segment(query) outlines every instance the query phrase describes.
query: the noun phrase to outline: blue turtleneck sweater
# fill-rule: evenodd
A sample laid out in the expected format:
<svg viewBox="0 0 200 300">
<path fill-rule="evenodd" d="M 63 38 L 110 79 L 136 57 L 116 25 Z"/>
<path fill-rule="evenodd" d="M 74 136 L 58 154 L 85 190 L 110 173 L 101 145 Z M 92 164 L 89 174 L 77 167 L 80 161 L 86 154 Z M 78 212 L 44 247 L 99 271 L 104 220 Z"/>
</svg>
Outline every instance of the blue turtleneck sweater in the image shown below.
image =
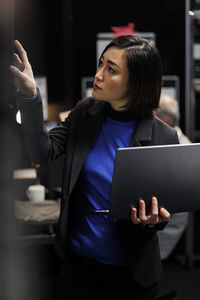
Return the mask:
<svg viewBox="0 0 200 300">
<path fill-rule="evenodd" d="M 125 265 L 126 263 L 121 247 L 116 228 L 116 222 L 109 220 L 106 216 L 90 215 L 85 212 L 97 209 L 109 209 L 109 205 L 115 157 L 117 148 L 122 148 L 129 147 L 132 138 L 136 127 L 136 121 L 118 121 L 106 116 L 101 128 L 95 139 L 92 147 L 86 158 L 84 165 L 77 184 L 74 209 L 70 224 L 70 229 L 68 239 L 68 246 L 72 251 L 81 256 L 93 259 L 102 263 L 120 265 Z"/>
</svg>

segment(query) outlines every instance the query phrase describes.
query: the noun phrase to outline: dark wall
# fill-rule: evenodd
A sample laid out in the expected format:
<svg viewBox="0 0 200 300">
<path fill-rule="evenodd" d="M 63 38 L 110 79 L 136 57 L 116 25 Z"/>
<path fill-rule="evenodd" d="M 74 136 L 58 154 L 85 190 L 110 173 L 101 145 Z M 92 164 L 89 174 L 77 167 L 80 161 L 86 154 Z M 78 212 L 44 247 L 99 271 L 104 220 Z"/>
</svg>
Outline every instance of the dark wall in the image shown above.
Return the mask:
<svg viewBox="0 0 200 300">
<path fill-rule="evenodd" d="M 95 73 L 96 63 L 96 34 L 99 32 L 107 32 L 111 31 L 111 25 L 119 26 L 126 25 L 130 22 L 135 23 L 135 29 L 140 32 L 156 32 L 156 43 L 162 57 L 163 63 L 163 73 L 166 75 L 179 75 L 181 82 L 181 101 L 182 121 L 184 118 L 184 92 L 185 44 L 185 1 L 176 0 L 174 1 L 170 0 L 166 1 L 154 0 L 145 1 L 137 0 L 128 1 L 124 0 L 122 5 L 115 5 L 109 1 L 103 0 L 87 6 L 87 1 L 76 1 L 75 12 L 75 55 L 76 59 L 75 64 L 75 68 L 77 72 L 77 83 L 84 76 L 90 76 Z M 79 98 L 80 89 L 76 91 L 76 98 Z"/>
<path fill-rule="evenodd" d="M 67 106 L 72 106 L 81 98 L 81 78 L 85 76 L 94 76 L 96 68 L 96 34 L 100 32 L 110 32 L 113 25 L 118 26 L 126 25 L 130 22 L 135 23 L 135 29 L 140 32 L 155 32 L 156 36 L 157 46 L 160 51 L 163 62 L 163 71 L 165 75 L 179 75 L 181 82 L 181 100 L 182 126 L 184 123 L 184 93 L 185 35 L 185 1 L 175 0 L 162 1 L 158 0 L 140 1 L 142 0 L 125 0 L 120 5 L 107 0 L 95 1 L 69 0 L 65 0 L 46 4 L 44 1 L 34 0 L 27 0 L 32 7 L 32 11 L 29 18 L 26 18 L 23 26 L 17 26 L 16 31 L 16 36 L 20 37 L 26 48 L 33 66 L 35 74 L 46 74 L 48 77 L 48 94 L 50 102 L 60 101 L 66 103 Z"/>
</svg>

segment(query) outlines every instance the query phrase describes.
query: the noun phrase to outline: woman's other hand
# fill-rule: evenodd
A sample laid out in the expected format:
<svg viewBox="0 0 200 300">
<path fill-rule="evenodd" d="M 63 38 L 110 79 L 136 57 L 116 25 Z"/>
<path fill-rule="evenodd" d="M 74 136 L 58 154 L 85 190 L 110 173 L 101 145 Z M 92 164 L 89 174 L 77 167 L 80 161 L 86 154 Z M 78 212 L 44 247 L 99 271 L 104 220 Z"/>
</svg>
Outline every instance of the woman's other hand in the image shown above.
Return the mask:
<svg viewBox="0 0 200 300">
<path fill-rule="evenodd" d="M 170 213 L 164 208 L 163 207 L 159 208 L 158 206 L 158 202 L 156 197 L 152 197 L 151 209 L 151 213 L 148 215 L 146 215 L 146 205 L 144 200 L 140 199 L 139 202 L 139 211 L 137 215 L 137 210 L 135 207 L 131 207 L 131 219 L 134 224 L 139 224 L 141 223 L 151 225 L 155 225 L 162 222 L 168 222 L 170 219 Z"/>
<path fill-rule="evenodd" d="M 10 69 L 14 76 L 15 84 L 16 87 L 21 95 L 22 96 L 26 98 L 30 98 L 36 95 L 37 93 L 36 85 L 33 73 L 32 68 L 28 60 L 27 54 L 23 47 L 22 46 L 19 41 L 15 40 L 15 46 L 18 51 L 19 55 L 15 53 L 14 54 L 14 58 L 13 65 L 10 66 Z"/>
</svg>

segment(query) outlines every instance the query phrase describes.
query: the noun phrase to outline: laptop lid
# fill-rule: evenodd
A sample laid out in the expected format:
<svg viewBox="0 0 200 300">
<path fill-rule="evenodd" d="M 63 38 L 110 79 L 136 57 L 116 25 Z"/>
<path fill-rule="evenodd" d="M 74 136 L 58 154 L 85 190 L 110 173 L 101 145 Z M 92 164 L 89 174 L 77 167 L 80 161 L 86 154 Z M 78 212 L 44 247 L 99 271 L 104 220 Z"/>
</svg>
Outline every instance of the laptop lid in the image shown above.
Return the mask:
<svg viewBox="0 0 200 300">
<path fill-rule="evenodd" d="M 138 147 L 128 148 L 117 148 L 111 193 L 110 208 L 108 215 L 110 219 L 125 219 L 130 217 L 130 205 L 138 206 L 138 199 L 141 197 L 145 202 L 148 207 L 153 196 L 157 197 L 159 205 L 164 207 L 171 213 L 200 210 L 200 143 L 195 143 L 191 144 L 186 144 Z"/>
</svg>

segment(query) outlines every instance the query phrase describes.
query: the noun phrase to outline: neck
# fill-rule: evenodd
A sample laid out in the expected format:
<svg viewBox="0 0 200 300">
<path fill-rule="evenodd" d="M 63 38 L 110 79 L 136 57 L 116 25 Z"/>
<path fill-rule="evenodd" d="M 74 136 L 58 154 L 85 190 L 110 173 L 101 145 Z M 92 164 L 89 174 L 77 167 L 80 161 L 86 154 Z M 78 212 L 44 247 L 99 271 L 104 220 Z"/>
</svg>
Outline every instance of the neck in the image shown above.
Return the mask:
<svg viewBox="0 0 200 300">
<path fill-rule="evenodd" d="M 106 108 L 106 112 L 109 117 L 113 119 L 118 121 L 125 122 L 132 121 L 137 119 L 141 116 L 139 114 L 134 111 L 121 110 L 117 110 L 113 109 L 113 107 L 109 104 L 107 104 Z"/>
</svg>

